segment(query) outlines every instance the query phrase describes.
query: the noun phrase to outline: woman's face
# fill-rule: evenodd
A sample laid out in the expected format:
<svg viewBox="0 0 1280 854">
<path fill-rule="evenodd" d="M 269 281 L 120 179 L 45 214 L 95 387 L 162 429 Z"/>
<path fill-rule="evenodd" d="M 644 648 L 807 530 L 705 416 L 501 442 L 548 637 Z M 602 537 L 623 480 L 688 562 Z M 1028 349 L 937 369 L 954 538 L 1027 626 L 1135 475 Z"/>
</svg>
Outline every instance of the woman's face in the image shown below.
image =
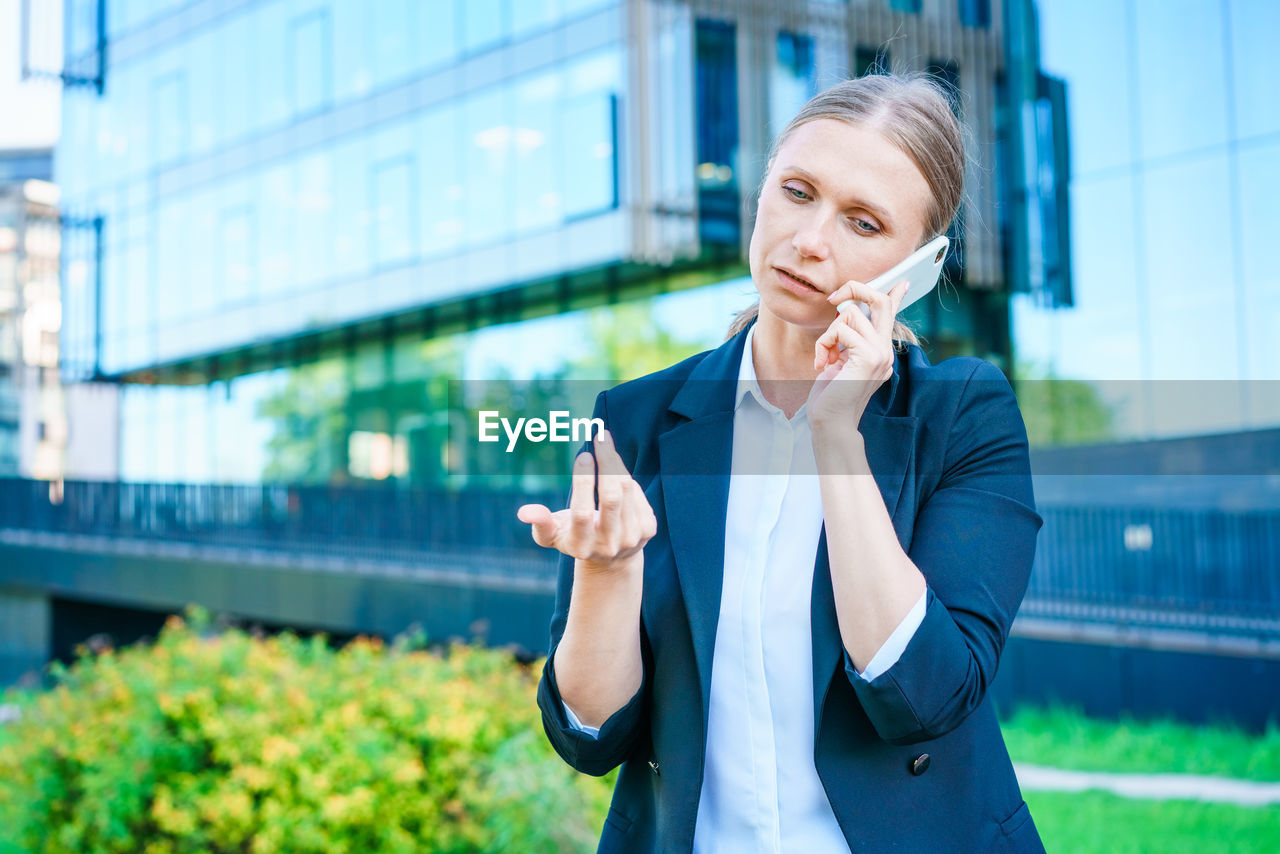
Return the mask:
<svg viewBox="0 0 1280 854">
<path fill-rule="evenodd" d="M 872 128 L 829 119 L 810 121 L 793 131 L 777 151 L 761 192 L 749 253 L 752 278 L 760 295 L 761 311 L 793 325 L 823 331 L 837 314 L 824 297 L 849 280 L 867 282 L 897 264 L 924 242 L 925 215 L 932 198 L 926 180 L 908 156 Z"/>
</svg>

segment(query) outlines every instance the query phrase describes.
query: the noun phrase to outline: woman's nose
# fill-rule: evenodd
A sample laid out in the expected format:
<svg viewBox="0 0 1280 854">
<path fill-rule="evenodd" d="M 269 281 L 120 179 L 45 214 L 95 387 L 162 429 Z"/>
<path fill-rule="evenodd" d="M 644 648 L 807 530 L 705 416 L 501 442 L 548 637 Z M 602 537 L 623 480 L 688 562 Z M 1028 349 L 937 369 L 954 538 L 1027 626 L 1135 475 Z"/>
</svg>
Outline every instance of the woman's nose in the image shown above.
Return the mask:
<svg viewBox="0 0 1280 854">
<path fill-rule="evenodd" d="M 823 222 L 818 219 L 810 219 L 804 223 L 797 229 L 792 241 L 793 247 L 800 255 L 814 258 L 818 260 L 825 260 L 829 252 L 828 236 Z"/>
</svg>

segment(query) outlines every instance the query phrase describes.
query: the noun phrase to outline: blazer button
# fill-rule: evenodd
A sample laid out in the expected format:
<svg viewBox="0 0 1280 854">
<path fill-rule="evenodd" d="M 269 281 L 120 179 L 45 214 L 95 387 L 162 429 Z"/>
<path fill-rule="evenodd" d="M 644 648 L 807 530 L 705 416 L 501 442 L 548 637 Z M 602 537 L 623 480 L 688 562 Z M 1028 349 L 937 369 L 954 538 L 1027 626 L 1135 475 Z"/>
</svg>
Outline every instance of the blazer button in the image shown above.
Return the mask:
<svg viewBox="0 0 1280 854">
<path fill-rule="evenodd" d="M 931 761 L 930 756 L 926 753 L 915 758 L 912 762 L 910 768 L 911 773 L 915 776 L 919 776 L 925 773 L 930 766 Z"/>
<path fill-rule="evenodd" d="M 660 766 L 656 760 L 649 760 L 648 765 L 654 774 L 660 776 Z"/>
</svg>

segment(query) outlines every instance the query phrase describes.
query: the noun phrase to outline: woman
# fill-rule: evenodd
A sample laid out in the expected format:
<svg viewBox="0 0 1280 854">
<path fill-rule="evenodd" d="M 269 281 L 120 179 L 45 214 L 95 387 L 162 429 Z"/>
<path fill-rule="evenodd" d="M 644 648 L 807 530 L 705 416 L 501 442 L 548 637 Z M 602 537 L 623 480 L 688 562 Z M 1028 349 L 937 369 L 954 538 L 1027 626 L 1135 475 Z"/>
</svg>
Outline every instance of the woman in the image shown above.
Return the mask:
<svg viewBox="0 0 1280 854">
<path fill-rule="evenodd" d="M 964 167 L 963 137 L 943 95 L 924 77 L 873 76 L 844 82 L 813 98 L 779 135 L 769 159 L 750 247 L 750 271 L 761 298 L 721 347 L 600 395 L 595 412 L 609 427 L 575 462 L 570 508 L 554 513 L 539 504 L 519 509 L 537 542 L 563 552 L 549 656 L 538 692 L 547 735 L 562 757 L 580 771 L 598 775 L 622 766 L 598 850 L 637 852 L 1023 852 L 1044 850 L 1019 790 L 987 692 L 1028 580 L 1040 518 L 1034 510 L 1025 432 L 1010 386 L 995 367 L 974 358 L 949 359 L 934 367 L 895 318 L 902 287 L 881 295 L 863 285 L 945 230 L 960 204 Z M 870 310 L 835 310 L 847 298 Z"/>
</svg>

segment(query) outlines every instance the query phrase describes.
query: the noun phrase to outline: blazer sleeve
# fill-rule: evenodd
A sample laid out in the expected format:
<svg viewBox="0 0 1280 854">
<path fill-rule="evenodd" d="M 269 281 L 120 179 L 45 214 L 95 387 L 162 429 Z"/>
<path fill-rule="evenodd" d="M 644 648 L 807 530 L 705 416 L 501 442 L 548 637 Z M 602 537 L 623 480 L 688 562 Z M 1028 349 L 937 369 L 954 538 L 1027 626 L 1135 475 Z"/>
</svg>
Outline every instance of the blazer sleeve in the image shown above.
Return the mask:
<svg viewBox="0 0 1280 854">
<path fill-rule="evenodd" d="M 908 744 L 938 737 L 956 728 L 979 706 L 996 674 L 999 658 L 1029 581 L 1041 518 L 1035 510 L 1025 427 L 1013 391 L 1001 371 L 982 361 L 969 377 L 959 395 L 937 488 L 918 510 L 908 556 L 925 577 L 927 602 L 924 618 L 895 665 L 870 682 L 858 676 L 846 654 L 846 672 L 863 707 L 881 738 L 892 744 Z"/>
<path fill-rule="evenodd" d="M 577 770 L 595 776 L 602 776 L 617 766 L 627 757 L 646 728 L 646 699 L 651 678 L 650 652 L 641 626 L 641 645 L 643 662 L 641 686 L 628 702 L 605 721 L 595 736 L 573 727 L 568 720 L 556 681 L 554 667 L 555 652 L 565 630 L 573 583 L 575 559 L 561 554 L 559 566 L 556 600 L 550 630 L 550 650 L 543 669 L 537 692 L 537 702 L 541 712 L 544 729 L 551 744 L 564 761 Z M 597 396 L 594 416 L 609 424 L 604 392 Z M 623 459 L 630 468 L 635 461 Z"/>
</svg>

